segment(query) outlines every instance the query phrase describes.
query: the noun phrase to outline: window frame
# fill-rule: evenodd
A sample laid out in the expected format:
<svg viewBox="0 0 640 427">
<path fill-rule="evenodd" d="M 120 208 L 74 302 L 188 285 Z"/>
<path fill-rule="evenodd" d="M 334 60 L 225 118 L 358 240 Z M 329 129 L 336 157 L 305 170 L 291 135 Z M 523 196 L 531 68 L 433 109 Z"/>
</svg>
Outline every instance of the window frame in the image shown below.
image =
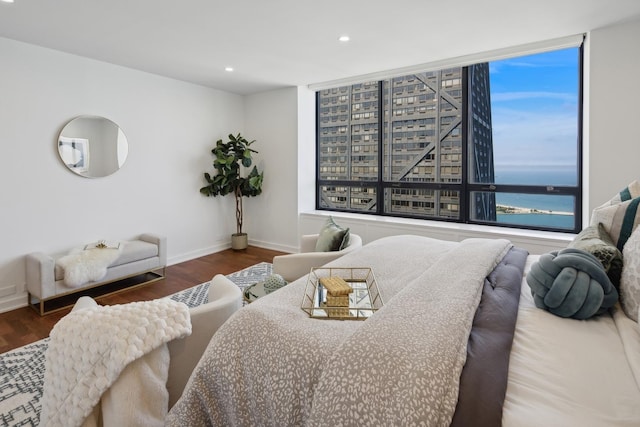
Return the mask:
<svg viewBox="0 0 640 427">
<path fill-rule="evenodd" d="M 384 81 L 394 77 L 390 75 L 376 80 L 378 84 L 378 136 L 377 171 L 378 179 L 374 181 L 356 180 L 331 180 L 321 179 L 320 148 L 320 88 L 316 90 L 316 118 L 316 144 L 315 209 L 321 211 L 356 213 L 366 215 L 417 219 L 421 220 L 483 225 L 518 229 L 576 233 L 582 229 L 583 209 L 583 147 L 584 41 L 578 45 L 557 47 L 545 51 L 558 50 L 569 47 L 578 48 L 577 131 L 576 149 L 577 153 L 577 186 L 565 186 L 473 183 L 468 180 L 470 166 L 468 119 L 469 84 L 465 84 L 462 93 L 462 138 L 461 157 L 462 176 L 461 183 L 407 182 L 385 181 L 383 169 L 385 140 L 384 135 Z M 513 224 L 495 221 L 473 219 L 473 214 L 470 210 L 472 196 L 475 192 L 492 193 L 507 193 L 562 196 L 574 197 L 574 229 L 520 224 Z M 391 189 L 415 189 L 459 192 L 459 218 L 448 218 L 440 216 L 413 215 L 405 213 L 384 212 L 384 192 Z M 321 206 L 320 200 L 321 188 L 326 186 L 354 188 L 355 187 L 367 187 L 374 188 L 376 192 L 376 210 L 366 211 L 354 209 L 332 209 Z M 462 66 L 462 81 L 468 81 L 468 68 L 473 62 Z M 452 67 L 446 66 L 432 71 L 440 71 Z M 358 83 L 350 83 L 342 86 L 351 86 Z M 348 150 L 347 156 L 351 157 L 353 153 Z M 400 73 L 395 76 L 403 76 L 408 73 Z M 511 57 L 521 56 L 514 52 Z M 520 55 L 528 55 L 532 52 L 525 52 Z"/>
</svg>

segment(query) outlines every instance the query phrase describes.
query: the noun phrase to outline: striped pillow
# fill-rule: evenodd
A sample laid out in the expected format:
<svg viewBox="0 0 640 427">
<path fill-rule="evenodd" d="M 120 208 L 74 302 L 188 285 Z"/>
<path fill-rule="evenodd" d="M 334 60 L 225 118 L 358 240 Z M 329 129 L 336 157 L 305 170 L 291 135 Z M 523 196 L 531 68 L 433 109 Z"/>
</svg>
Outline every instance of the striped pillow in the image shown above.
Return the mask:
<svg viewBox="0 0 640 427">
<path fill-rule="evenodd" d="M 617 204 L 639 197 L 640 197 L 640 182 L 637 180 L 635 180 L 623 189 L 610 200 L 605 203 L 596 209 L 598 209 Z"/>
<path fill-rule="evenodd" d="M 621 202 L 632 199 L 638 197 L 640 197 L 640 183 L 636 180 L 635 180 L 627 187 L 624 189 L 619 193 L 619 197 L 621 198 Z"/>
<path fill-rule="evenodd" d="M 591 221 L 591 225 L 595 225 L 602 223 L 605 229 L 612 239 L 618 249 L 622 251 L 625 244 L 633 232 L 640 223 L 640 196 L 630 199 L 606 206 L 606 204 L 593 210 Z"/>
</svg>

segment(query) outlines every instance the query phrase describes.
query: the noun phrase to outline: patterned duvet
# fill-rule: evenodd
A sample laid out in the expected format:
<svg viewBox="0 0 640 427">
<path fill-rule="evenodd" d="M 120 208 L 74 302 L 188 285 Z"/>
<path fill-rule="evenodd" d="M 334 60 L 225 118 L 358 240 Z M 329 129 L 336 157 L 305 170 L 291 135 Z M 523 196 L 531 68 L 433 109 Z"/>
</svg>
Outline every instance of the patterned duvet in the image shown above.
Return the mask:
<svg viewBox="0 0 640 427">
<path fill-rule="evenodd" d="M 412 425 L 449 426 L 456 408 L 460 376 L 467 357 L 467 343 L 486 277 L 512 247 L 507 240 L 471 239 L 456 243 L 415 236 L 395 236 L 378 240 L 333 262 L 331 266 L 356 267 L 372 267 L 386 305 L 365 322 L 338 321 L 311 319 L 300 309 L 306 278 L 302 278 L 240 310 L 217 332 L 191 378 L 182 397 L 170 412 L 167 421 L 168 426 L 197 425 L 281 426 L 292 425 Z"/>
</svg>

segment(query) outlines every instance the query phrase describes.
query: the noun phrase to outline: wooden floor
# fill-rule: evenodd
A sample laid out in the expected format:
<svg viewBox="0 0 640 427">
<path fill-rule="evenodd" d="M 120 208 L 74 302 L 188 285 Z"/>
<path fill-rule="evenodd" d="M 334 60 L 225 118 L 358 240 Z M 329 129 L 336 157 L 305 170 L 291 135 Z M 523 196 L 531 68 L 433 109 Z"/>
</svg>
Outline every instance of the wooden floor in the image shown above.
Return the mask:
<svg viewBox="0 0 640 427">
<path fill-rule="evenodd" d="M 160 298 L 205 282 L 209 280 L 216 274 L 228 274 L 261 262 L 272 262 L 273 256 L 283 254 L 276 251 L 250 246 L 246 250 L 236 251 L 230 249 L 178 264 L 167 267 L 165 279 L 140 287 L 97 299 L 100 304 L 109 305 Z M 37 341 L 48 336 L 52 328 L 59 319 L 70 311 L 70 308 L 40 317 L 32 308 L 27 307 L 0 314 L 0 353 Z"/>
</svg>

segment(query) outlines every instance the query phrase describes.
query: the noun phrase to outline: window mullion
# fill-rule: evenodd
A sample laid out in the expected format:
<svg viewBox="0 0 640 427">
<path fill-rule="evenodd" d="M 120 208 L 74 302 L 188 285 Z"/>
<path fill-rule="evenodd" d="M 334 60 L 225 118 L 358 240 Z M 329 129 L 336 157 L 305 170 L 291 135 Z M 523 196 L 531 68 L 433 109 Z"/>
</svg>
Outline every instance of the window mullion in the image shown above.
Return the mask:
<svg viewBox="0 0 640 427">
<path fill-rule="evenodd" d="M 469 168 L 471 167 L 470 160 L 471 155 L 468 135 L 470 118 L 469 115 L 469 92 L 468 67 L 464 67 L 462 71 L 462 80 L 463 84 L 462 91 L 462 128 L 461 132 L 462 142 L 461 152 L 462 160 L 461 158 L 462 188 L 460 194 L 460 221 L 466 223 L 470 222 L 470 208 L 471 193 L 469 187 Z"/>
<path fill-rule="evenodd" d="M 384 81 L 378 81 L 378 101 L 377 105 L 378 111 L 378 157 L 377 159 L 378 169 L 376 190 L 377 200 L 377 207 L 376 211 L 378 215 L 384 215 L 385 188 L 383 183 L 384 163 L 384 120 L 385 122 L 384 113 L 385 109 L 384 100 Z"/>
</svg>

